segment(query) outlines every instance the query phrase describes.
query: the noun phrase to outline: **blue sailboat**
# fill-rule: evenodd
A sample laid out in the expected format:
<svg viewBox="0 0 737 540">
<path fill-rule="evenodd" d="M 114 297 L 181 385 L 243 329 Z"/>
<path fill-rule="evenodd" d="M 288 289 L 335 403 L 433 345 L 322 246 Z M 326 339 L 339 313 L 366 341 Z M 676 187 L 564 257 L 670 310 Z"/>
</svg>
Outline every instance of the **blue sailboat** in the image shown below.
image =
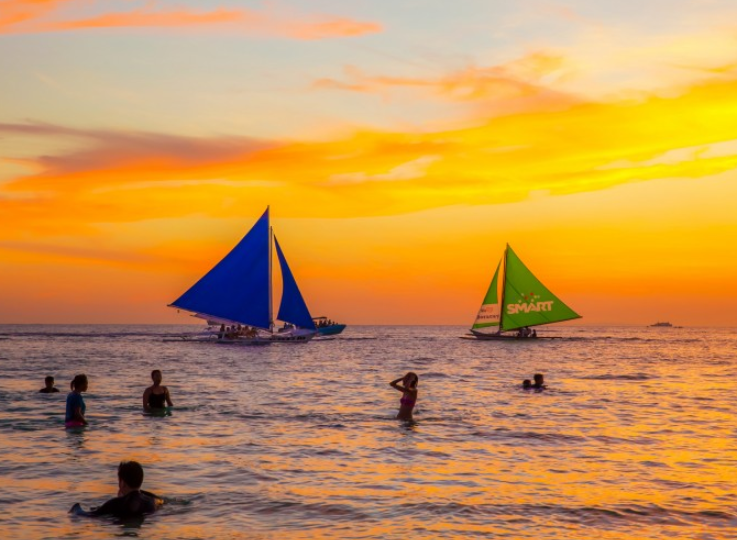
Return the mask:
<svg viewBox="0 0 737 540">
<path fill-rule="evenodd" d="M 270 226 L 269 211 L 268 207 L 253 227 L 230 252 L 196 283 L 169 306 L 190 312 L 195 316 L 206 320 L 212 325 L 220 325 L 220 329 L 209 336 L 221 343 L 230 342 L 247 344 L 268 343 L 276 341 L 295 342 L 306 342 L 317 334 L 316 327 L 281 248 Z M 286 324 L 277 330 L 273 316 L 272 265 L 272 239 L 281 269 L 283 288 L 277 319 Z"/>
</svg>

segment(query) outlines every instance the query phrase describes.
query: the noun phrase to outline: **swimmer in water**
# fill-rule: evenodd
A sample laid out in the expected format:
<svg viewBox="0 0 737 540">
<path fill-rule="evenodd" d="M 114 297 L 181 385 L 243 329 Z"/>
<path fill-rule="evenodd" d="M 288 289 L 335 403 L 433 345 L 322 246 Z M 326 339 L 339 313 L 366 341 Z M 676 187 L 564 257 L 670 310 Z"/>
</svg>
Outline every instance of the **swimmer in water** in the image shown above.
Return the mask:
<svg viewBox="0 0 737 540">
<path fill-rule="evenodd" d="M 38 393 L 57 393 L 60 391 L 54 386 L 55 380 L 53 376 L 46 376 L 45 379 L 45 387 L 40 389 Z"/>
<path fill-rule="evenodd" d="M 144 478 L 143 468 L 138 462 L 132 461 L 119 463 L 118 472 L 118 496 L 107 501 L 101 506 L 88 511 L 83 510 L 80 504 L 76 503 L 68 512 L 76 515 L 93 517 L 109 515 L 121 518 L 133 518 L 152 513 L 160 507 L 164 501 L 152 493 L 140 489 Z"/>
<path fill-rule="evenodd" d="M 539 390 L 543 390 L 547 388 L 545 384 L 544 383 L 544 379 L 543 374 L 538 373 L 533 376 L 534 382 L 533 386 L 532 384 L 532 389 Z"/>
<path fill-rule="evenodd" d="M 173 403 L 170 397 L 169 391 L 167 387 L 161 385 L 162 379 L 162 372 L 159 370 L 152 370 L 151 375 L 153 385 L 147 388 L 143 394 L 143 406 L 145 411 L 149 412 L 153 410 L 157 410 L 163 409 L 167 406 L 172 407 Z"/>
<path fill-rule="evenodd" d="M 396 418 L 402 420 L 412 420 L 412 412 L 416 402 L 418 394 L 417 385 L 418 387 L 418 377 L 414 372 L 409 372 L 403 377 L 395 380 L 389 383 L 395 389 L 403 393 L 400 403 L 400 408 Z M 402 385 L 398 384 L 402 380 Z"/>
<path fill-rule="evenodd" d="M 522 384 L 522 389 L 525 390 L 531 390 L 532 388 L 532 383 L 530 379 L 525 379 Z"/>
<path fill-rule="evenodd" d="M 65 426 L 68 428 L 86 426 L 87 422 L 85 418 L 86 405 L 81 394 L 88 390 L 88 381 L 85 374 L 80 374 L 75 376 L 70 385 L 72 391 L 67 395 L 66 405 Z"/>
</svg>

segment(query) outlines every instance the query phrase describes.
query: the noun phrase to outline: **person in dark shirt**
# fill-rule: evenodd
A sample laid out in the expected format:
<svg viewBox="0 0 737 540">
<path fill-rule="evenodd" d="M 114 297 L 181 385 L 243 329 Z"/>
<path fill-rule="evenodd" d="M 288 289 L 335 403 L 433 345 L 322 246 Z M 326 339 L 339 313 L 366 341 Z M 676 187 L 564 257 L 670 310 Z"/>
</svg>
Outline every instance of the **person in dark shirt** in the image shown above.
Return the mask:
<svg viewBox="0 0 737 540">
<path fill-rule="evenodd" d="M 543 390 L 547 388 L 545 384 L 544 383 L 544 378 L 543 374 L 538 373 L 533 376 L 533 378 L 534 382 L 532 386 L 533 389 L 539 391 Z"/>
<path fill-rule="evenodd" d="M 38 393 L 56 393 L 60 391 L 54 386 L 55 380 L 53 376 L 46 376 L 45 379 L 45 387 L 40 389 Z"/>
<path fill-rule="evenodd" d="M 68 512 L 83 516 L 103 516 L 108 515 L 120 518 L 133 518 L 152 513 L 163 504 L 163 500 L 152 493 L 140 489 L 142 484 L 144 475 L 142 466 L 138 462 L 132 461 L 119 463 L 118 472 L 119 489 L 118 496 L 107 501 L 101 506 L 85 512 L 78 502 Z"/>
</svg>

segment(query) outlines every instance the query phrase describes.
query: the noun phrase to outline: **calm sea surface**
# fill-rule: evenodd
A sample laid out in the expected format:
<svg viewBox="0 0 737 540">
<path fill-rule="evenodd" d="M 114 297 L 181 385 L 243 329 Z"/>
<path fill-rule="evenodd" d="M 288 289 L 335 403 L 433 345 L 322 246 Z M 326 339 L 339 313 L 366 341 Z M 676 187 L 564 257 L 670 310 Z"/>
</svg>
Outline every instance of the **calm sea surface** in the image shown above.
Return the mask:
<svg viewBox="0 0 737 540">
<path fill-rule="evenodd" d="M 332 341 L 252 347 L 238 347 L 163 341 L 188 328 L 169 326 L 0 326 L 0 362 L 0 537 L 92 539 L 126 536 L 162 539 L 436 539 L 494 538 L 527 539 L 734 539 L 737 535 L 737 330 L 696 328 L 566 327 L 543 329 L 540 335 L 561 335 L 564 339 L 505 343 L 460 340 L 464 327 L 351 327 Z M 136 524 L 68 516 L 72 503 L 95 507 L 116 494 L 118 461 L 139 460 L 147 472 L 143 487 L 170 500 L 161 511 Z M 76 373 L 87 373 L 90 383 L 86 399 L 89 428 L 77 431 L 64 430 L 64 404 L 69 382 Z M 175 404 L 170 417 L 143 416 L 140 399 L 154 368 L 161 368 Z M 394 420 L 401 395 L 386 384 L 411 369 L 421 376 L 415 425 Z M 541 393 L 520 391 L 519 382 L 537 372 L 544 372 L 549 389 Z M 59 394 L 37 394 L 47 373 L 56 377 Z"/>
</svg>

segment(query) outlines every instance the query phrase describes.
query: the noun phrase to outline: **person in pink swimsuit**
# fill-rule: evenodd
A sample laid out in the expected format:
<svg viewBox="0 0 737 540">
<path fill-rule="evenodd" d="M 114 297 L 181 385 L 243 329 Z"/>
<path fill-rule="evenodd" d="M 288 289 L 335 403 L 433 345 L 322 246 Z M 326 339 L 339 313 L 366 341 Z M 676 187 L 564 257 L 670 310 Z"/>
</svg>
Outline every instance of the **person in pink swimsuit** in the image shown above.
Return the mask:
<svg viewBox="0 0 737 540">
<path fill-rule="evenodd" d="M 412 412 L 417 401 L 418 391 L 417 387 L 419 378 L 414 372 L 409 372 L 403 377 L 388 383 L 395 389 L 403 393 L 400 403 L 400 408 L 396 418 L 402 420 L 412 420 Z M 401 380 L 402 384 L 398 384 Z"/>
</svg>

